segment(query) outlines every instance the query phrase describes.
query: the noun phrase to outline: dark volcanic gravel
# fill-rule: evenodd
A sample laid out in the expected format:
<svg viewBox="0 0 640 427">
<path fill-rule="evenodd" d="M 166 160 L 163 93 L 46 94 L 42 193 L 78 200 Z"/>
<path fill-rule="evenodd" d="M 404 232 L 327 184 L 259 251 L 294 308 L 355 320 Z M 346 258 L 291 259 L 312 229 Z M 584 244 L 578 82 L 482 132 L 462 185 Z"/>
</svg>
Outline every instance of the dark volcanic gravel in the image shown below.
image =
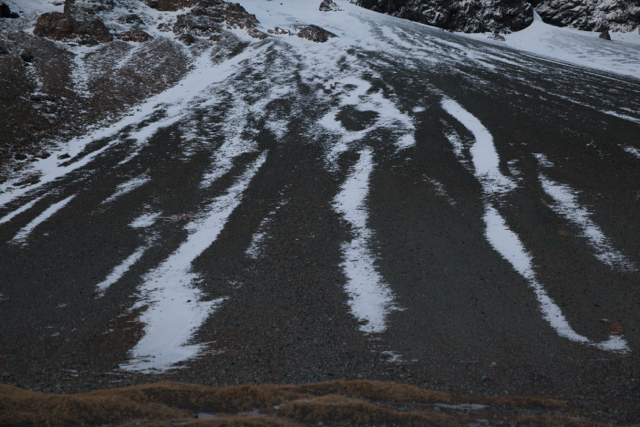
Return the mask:
<svg viewBox="0 0 640 427">
<path fill-rule="evenodd" d="M 567 399 L 568 405 L 556 413 L 605 423 L 630 424 L 640 419 L 638 355 L 640 348 L 638 270 L 613 268 L 597 259 L 581 228 L 553 209 L 555 202 L 541 185 L 541 176 L 570 186 L 610 244 L 637 266 L 640 260 L 639 161 L 624 147 L 638 147 L 640 96 L 639 80 L 577 68 L 410 23 L 401 23 L 404 41 L 427 40 L 423 46 L 389 52 L 352 47 L 328 54 L 325 63 L 311 61 L 324 44 L 310 42 L 305 52 L 276 37 L 246 43 L 232 37 L 187 46 L 157 37 L 116 73 L 114 63 L 133 48 L 130 42 L 114 41 L 95 48 L 83 61 L 96 70 L 83 93 L 72 82 L 73 55 L 56 43 L 16 32 L 3 33 L 2 43 L 11 53 L 0 57 L 0 127 L 0 150 L 6 178 L 23 177 L 15 188 L 30 186 L 31 192 L 0 207 L 0 219 L 40 196 L 33 206 L 0 226 L 0 382 L 50 393 L 85 391 L 167 380 L 215 386 L 257 383 L 308 383 L 339 379 L 363 379 L 392 381 L 467 395 L 534 395 Z M 147 333 L 142 317 L 159 296 L 142 288 L 149 274 L 180 248 L 212 202 L 223 198 L 261 154 L 266 158 L 219 231 L 189 266 L 199 300 L 217 302 L 202 324 L 197 321 L 190 343 L 203 345 L 200 355 L 164 372 L 136 373 L 127 370 L 137 343 Z M 352 313 L 343 249 L 359 232 L 336 208 L 333 201 L 367 149 L 373 162 L 366 200 L 368 247 L 376 271 L 392 291 L 397 310 L 388 311 L 384 332 L 364 333 L 365 323 Z M 70 138 L 100 120 L 115 122 L 123 108 L 175 84 L 204 50 L 219 63 L 236 56 L 242 67 L 183 106 L 175 120 L 170 105 L 153 105 L 152 113 L 105 137 L 92 141 L 81 154 L 56 151 L 53 136 Z M 534 260 L 536 277 L 576 331 L 596 343 L 621 335 L 628 341 L 630 353 L 609 352 L 560 337 L 544 318 L 530 283 L 487 242 L 483 217 L 489 199 Z M 486 195 L 467 158 L 475 137 L 441 106 L 444 97 L 454 99 L 488 129 L 501 159 L 500 172 L 517 182 L 517 187 L 500 198 Z M 40 177 L 19 175 L 34 159 L 51 158 L 71 167 L 106 146 L 93 160 L 45 185 L 38 184 Z M 399 125 L 385 117 L 392 107 L 412 120 L 416 145 L 398 150 Z M 95 288 L 122 262 L 144 246 L 146 252 L 100 297 Z M 16 234 L 56 202 L 75 195 L 66 206 L 34 229 L 24 242 L 14 241 Z M 143 175 L 146 183 L 107 202 L 122 185 Z M 158 213 L 154 223 L 138 229 L 129 225 L 144 213 Z M 355 133 L 361 132 L 331 163 L 330 151 Z M 457 134 L 467 161 L 459 159 L 446 135 Z M 356 104 L 343 101 L 360 88 L 354 82 L 367 86 Z M 34 93 L 33 69 L 42 75 L 44 89 Z M 28 49 L 34 57 L 28 66 L 18 55 Z M 340 133 L 319 125 L 334 118 Z M 376 108 L 372 99 L 386 99 L 388 108 Z M 487 53 L 481 64 L 466 53 Z M 218 178 L 202 184 L 204 175 L 219 172 Z M 519 414 L 548 415 L 534 410 L 520 410 Z M 540 153 L 554 166 L 541 166 Z M 438 54 L 438 63 L 423 59 Z"/>
</svg>

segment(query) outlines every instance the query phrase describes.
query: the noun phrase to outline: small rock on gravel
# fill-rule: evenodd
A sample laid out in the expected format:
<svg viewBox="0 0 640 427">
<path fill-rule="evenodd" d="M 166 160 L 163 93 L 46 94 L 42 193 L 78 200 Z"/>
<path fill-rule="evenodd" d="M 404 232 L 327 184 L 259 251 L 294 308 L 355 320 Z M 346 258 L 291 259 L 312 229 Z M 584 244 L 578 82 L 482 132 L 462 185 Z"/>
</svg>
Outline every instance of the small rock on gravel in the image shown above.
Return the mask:
<svg viewBox="0 0 640 427">
<path fill-rule="evenodd" d="M 35 58 L 34 58 L 33 54 L 27 51 L 23 51 L 22 53 L 21 51 L 20 57 L 24 62 L 29 63 L 33 62 Z"/>
</svg>

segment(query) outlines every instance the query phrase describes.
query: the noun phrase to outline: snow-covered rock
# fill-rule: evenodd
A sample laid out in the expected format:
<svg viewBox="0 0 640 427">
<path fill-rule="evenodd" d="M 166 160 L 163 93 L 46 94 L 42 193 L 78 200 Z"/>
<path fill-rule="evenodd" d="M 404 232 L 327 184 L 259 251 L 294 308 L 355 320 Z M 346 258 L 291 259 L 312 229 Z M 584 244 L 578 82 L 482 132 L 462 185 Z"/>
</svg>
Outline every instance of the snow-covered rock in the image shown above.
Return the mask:
<svg viewBox="0 0 640 427">
<path fill-rule="evenodd" d="M 536 10 L 544 22 L 557 26 L 574 28 L 582 30 L 601 32 L 605 30 L 620 32 L 634 31 L 640 27 L 640 1 L 636 0 L 545 0 L 537 6 Z"/>
<path fill-rule="evenodd" d="M 307 25 L 303 26 L 299 26 L 294 29 L 297 31 L 297 36 L 317 43 L 323 43 L 327 41 L 332 38 L 337 37 L 335 34 L 328 31 L 318 26 L 314 25 Z"/>
<path fill-rule="evenodd" d="M 325 12 L 337 11 L 341 11 L 341 10 L 337 4 L 332 0 L 324 0 L 320 5 L 319 10 Z"/>
<path fill-rule="evenodd" d="M 526 28 L 533 22 L 533 8 L 530 3 L 524 0 L 384 0 L 356 0 L 356 4 L 372 10 L 454 31 L 459 31 L 467 33 L 492 32 L 508 33 Z"/>
</svg>

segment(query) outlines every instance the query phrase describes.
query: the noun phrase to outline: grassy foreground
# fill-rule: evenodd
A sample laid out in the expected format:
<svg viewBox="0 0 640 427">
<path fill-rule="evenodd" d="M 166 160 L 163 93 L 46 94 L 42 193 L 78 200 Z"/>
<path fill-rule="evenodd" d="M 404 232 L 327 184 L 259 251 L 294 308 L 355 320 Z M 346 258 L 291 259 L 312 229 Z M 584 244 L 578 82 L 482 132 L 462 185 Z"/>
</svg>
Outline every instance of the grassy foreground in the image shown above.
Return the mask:
<svg viewBox="0 0 640 427">
<path fill-rule="evenodd" d="M 129 426 L 173 426 L 177 425 L 228 426 L 308 426 L 357 424 L 362 425 L 424 425 L 429 426 L 496 425 L 569 426 L 592 426 L 600 424 L 581 419 L 560 416 L 556 413 L 565 406 L 565 401 L 543 398 L 510 396 L 484 397 L 479 396 L 465 397 L 442 392 L 425 390 L 407 385 L 385 382 L 363 381 L 335 381 L 304 385 L 255 385 L 220 387 L 205 387 L 197 385 L 166 382 L 70 395 L 47 394 L 28 391 L 0 383 L 0 427 L 10 427 L 24 421 L 34 426 L 116 425 Z M 487 405 L 482 410 L 468 404 Z M 463 406 L 450 407 L 435 404 Z"/>
</svg>

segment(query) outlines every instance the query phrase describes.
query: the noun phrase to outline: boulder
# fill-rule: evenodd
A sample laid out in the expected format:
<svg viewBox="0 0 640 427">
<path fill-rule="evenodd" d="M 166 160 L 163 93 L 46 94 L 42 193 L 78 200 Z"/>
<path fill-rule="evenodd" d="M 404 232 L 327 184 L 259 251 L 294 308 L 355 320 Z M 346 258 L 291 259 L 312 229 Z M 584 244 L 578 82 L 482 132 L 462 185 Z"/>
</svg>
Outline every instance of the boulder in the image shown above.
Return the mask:
<svg viewBox="0 0 640 427">
<path fill-rule="evenodd" d="M 336 35 L 318 26 L 314 25 L 308 25 L 304 26 L 300 26 L 296 27 L 297 36 L 311 41 L 320 43 L 328 41 L 331 38 L 337 37 Z"/>
<path fill-rule="evenodd" d="M 34 31 L 34 34 L 41 37 L 45 37 L 57 40 L 63 40 L 72 38 L 78 26 L 77 21 L 72 16 L 56 12 L 42 14 L 37 20 Z"/>
<path fill-rule="evenodd" d="M 533 21 L 533 8 L 527 0 L 356 0 L 356 4 L 372 10 L 449 30 L 469 33 L 488 32 L 494 32 L 507 33 L 521 30 L 529 26 Z"/>
<path fill-rule="evenodd" d="M 87 20 L 79 23 L 75 32 L 81 39 L 81 43 L 88 44 L 95 44 L 107 42 L 113 40 L 113 37 L 103 21 L 99 19 Z"/>
<path fill-rule="evenodd" d="M 149 41 L 153 39 L 153 37 L 147 33 L 143 31 L 138 29 L 134 29 L 126 32 L 120 36 L 120 39 L 124 41 L 139 42 L 145 42 Z"/>
<path fill-rule="evenodd" d="M 214 19 L 206 15 L 183 14 L 177 17 L 176 21 L 173 27 L 173 32 L 177 34 L 188 33 L 196 34 L 202 36 L 220 33 L 221 28 L 220 24 Z"/>
<path fill-rule="evenodd" d="M 192 34 L 186 33 L 185 34 L 181 34 L 177 39 L 186 45 L 190 45 L 198 41 L 197 40 Z"/>
<path fill-rule="evenodd" d="M 599 38 L 607 40 L 611 40 L 611 37 L 608 30 L 604 30 L 600 35 Z"/>
<path fill-rule="evenodd" d="M 332 0 L 323 0 L 323 1 L 320 5 L 319 10 L 325 12 L 337 11 L 341 11 L 341 10 L 336 3 Z"/>
<path fill-rule="evenodd" d="M 187 13 L 178 16 L 172 29 L 175 34 L 184 34 L 188 33 L 195 36 L 208 37 L 214 36 L 220 33 L 226 25 L 226 28 L 247 29 L 250 36 L 262 39 L 268 37 L 268 35 L 256 29 L 259 23 L 254 14 L 249 14 L 240 4 L 230 3 L 214 0 L 200 0 L 197 6 L 192 9 Z"/>
<path fill-rule="evenodd" d="M 278 35 L 290 35 L 290 31 L 288 30 L 286 30 L 276 26 L 273 30 L 269 29 L 268 30 L 267 29 L 268 33 Z"/>
<path fill-rule="evenodd" d="M 12 19 L 19 18 L 19 14 L 15 13 L 16 12 L 11 12 L 10 8 L 7 4 L 3 3 L 1 4 L 0 5 L 0 18 L 8 18 Z"/>
<path fill-rule="evenodd" d="M 20 57 L 24 62 L 28 63 L 32 63 L 34 60 L 35 59 L 33 54 L 30 52 L 28 51 L 24 51 L 20 53 Z"/>
<path fill-rule="evenodd" d="M 232 28 L 245 29 L 252 28 L 256 27 L 259 23 L 255 15 L 248 13 L 240 4 L 234 3 L 228 3 L 226 7 L 225 14 L 225 20 L 228 28 Z"/>
<path fill-rule="evenodd" d="M 125 23 L 143 25 L 144 23 L 142 19 L 136 14 L 128 14 L 130 15 L 125 15 L 122 19 Z"/>
<path fill-rule="evenodd" d="M 633 0 L 545 0 L 537 6 L 536 10 L 544 22 L 557 26 L 574 28 L 589 31 L 602 32 L 606 30 L 627 32 L 634 31 L 640 27 L 640 2 Z"/>
<path fill-rule="evenodd" d="M 254 28 L 251 28 L 247 30 L 247 34 L 252 37 L 260 40 L 264 40 L 267 38 L 271 37 L 269 34 L 265 33 Z"/>
<path fill-rule="evenodd" d="M 113 38 L 105 24 L 99 19 L 95 19 L 79 22 L 72 16 L 56 12 L 43 14 L 37 19 L 34 34 L 41 37 L 47 37 L 56 40 L 72 40 L 79 39 L 79 43 L 93 45 L 99 43 L 111 41 Z"/>
</svg>

